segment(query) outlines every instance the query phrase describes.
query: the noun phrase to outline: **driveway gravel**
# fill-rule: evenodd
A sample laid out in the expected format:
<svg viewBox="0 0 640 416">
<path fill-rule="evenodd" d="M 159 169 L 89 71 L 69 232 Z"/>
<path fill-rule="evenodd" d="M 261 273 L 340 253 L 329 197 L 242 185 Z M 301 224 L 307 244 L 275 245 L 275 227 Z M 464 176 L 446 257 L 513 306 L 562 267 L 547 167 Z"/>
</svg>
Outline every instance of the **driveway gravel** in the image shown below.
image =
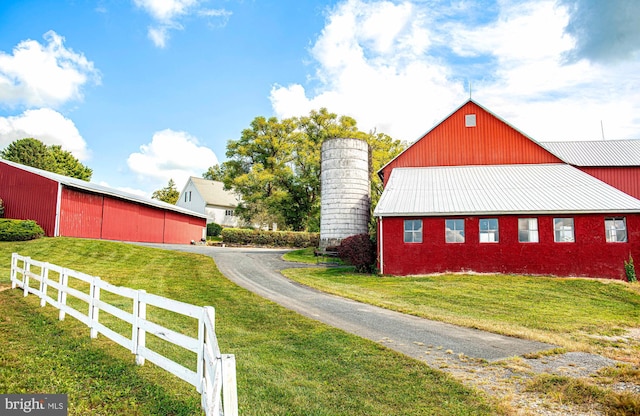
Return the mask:
<svg viewBox="0 0 640 416">
<path fill-rule="evenodd" d="M 574 352 L 524 359 L 523 355 L 553 349 L 554 345 L 495 334 L 415 317 L 324 293 L 289 280 L 280 273 L 282 269 L 297 267 L 324 267 L 283 261 L 282 256 L 287 250 L 256 248 L 237 248 L 187 245 L 145 244 L 153 247 L 202 254 L 212 257 L 222 274 L 235 283 L 263 297 L 308 317 L 378 343 L 419 360 L 450 374 L 463 383 L 500 399 L 520 415 L 597 415 L 604 414 L 595 403 L 579 406 L 551 401 L 525 389 L 526 383 L 537 374 L 545 373 L 576 377 L 589 377 L 606 367 L 615 366 L 618 362 L 598 355 Z M 629 391 L 637 392 L 639 386 L 630 386 Z"/>
</svg>

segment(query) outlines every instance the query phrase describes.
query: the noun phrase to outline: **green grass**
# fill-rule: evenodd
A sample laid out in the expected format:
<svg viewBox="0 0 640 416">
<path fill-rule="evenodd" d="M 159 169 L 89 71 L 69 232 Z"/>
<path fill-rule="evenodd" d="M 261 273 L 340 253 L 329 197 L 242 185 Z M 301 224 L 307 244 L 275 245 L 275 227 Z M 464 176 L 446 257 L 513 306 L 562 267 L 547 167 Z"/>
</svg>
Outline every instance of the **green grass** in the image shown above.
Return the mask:
<svg viewBox="0 0 640 416">
<path fill-rule="evenodd" d="M 330 269 L 292 269 L 283 271 L 287 277 L 314 288 L 360 301 L 418 316 L 509 335 L 549 342 L 568 348 L 602 353 L 636 362 L 640 348 L 637 342 L 620 341 L 616 336 L 623 335 L 627 329 L 640 327 L 640 297 L 637 284 L 591 279 L 558 278 L 504 275 L 446 275 L 411 277 L 398 277 L 358 274 L 347 268 Z"/>
<path fill-rule="evenodd" d="M 113 242 L 59 238 L 17 243 L 0 243 L 0 287 L 9 285 L 10 253 L 14 252 L 97 276 L 113 284 L 126 286 L 197 305 L 216 306 L 216 331 L 222 352 L 236 355 L 240 415 L 485 415 L 498 414 L 502 411 L 479 393 L 464 387 L 447 375 L 381 346 L 308 319 L 260 298 L 230 282 L 220 274 L 210 257 L 166 251 Z M 57 310 L 50 306 L 41 308 L 35 295 L 24 298 L 19 290 L 0 291 L 0 393 L 69 393 L 70 414 L 139 415 L 177 415 L 200 414 L 199 398 L 194 388 L 149 363 L 137 368 L 130 352 L 101 336 L 93 340 L 89 338 L 89 329 L 69 316 L 63 322 L 57 321 Z M 191 334 L 195 330 L 173 314 L 150 310 L 151 320 L 168 320 L 170 326 Z M 191 354 L 171 351 L 179 361 L 190 362 Z M 119 326 L 106 316 L 102 316 L 109 325 Z"/>
</svg>

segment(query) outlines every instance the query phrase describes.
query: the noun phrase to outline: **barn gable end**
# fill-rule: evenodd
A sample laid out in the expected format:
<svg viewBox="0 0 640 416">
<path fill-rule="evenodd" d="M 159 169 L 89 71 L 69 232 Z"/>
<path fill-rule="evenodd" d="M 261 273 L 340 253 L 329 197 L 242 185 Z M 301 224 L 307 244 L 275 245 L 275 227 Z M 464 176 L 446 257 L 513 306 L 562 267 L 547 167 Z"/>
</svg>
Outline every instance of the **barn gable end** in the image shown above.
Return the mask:
<svg viewBox="0 0 640 416">
<path fill-rule="evenodd" d="M 379 173 L 386 184 L 392 170 L 397 167 L 453 166 L 472 165 L 531 164 L 554 163 L 562 163 L 562 161 L 536 142 L 470 99 L 444 120 L 434 127 L 402 153 L 382 168 Z"/>
</svg>

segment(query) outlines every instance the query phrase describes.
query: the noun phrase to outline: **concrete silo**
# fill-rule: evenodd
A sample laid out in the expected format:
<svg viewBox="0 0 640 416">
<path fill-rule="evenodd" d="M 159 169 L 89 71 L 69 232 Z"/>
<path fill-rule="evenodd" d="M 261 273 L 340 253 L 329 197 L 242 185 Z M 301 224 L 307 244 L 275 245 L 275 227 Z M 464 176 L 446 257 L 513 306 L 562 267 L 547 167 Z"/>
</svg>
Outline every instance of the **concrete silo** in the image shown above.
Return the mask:
<svg viewBox="0 0 640 416">
<path fill-rule="evenodd" d="M 320 249 L 323 250 L 330 246 L 336 246 L 347 237 L 368 232 L 368 226 L 370 214 L 370 152 L 368 143 L 363 140 L 347 138 L 334 138 L 323 141 L 321 152 L 321 213 L 320 236 Z"/>
</svg>

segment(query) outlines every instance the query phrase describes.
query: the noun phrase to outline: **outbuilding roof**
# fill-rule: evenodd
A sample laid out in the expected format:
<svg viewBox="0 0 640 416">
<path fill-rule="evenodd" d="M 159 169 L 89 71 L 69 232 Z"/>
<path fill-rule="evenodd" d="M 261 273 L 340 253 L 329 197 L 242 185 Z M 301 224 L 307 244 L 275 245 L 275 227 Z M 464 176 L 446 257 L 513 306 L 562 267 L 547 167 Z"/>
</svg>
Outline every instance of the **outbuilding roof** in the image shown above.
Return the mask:
<svg viewBox="0 0 640 416">
<path fill-rule="evenodd" d="M 568 164 L 521 164 L 517 165 L 486 165 L 407 168 L 394 168 L 373 215 L 378 217 L 405 216 L 478 215 L 521 214 L 617 213 L 640 212 L 640 201 Z"/>
<path fill-rule="evenodd" d="M 235 194 L 232 192 L 224 189 L 224 185 L 222 182 L 209 180 L 197 177 L 190 177 L 190 180 L 201 195 L 207 205 L 214 205 L 228 207 L 235 207 L 238 205 L 239 201 Z"/>
<path fill-rule="evenodd" d="M 68 187 L 104 195 L 166 210 L 174 211 L 180 213 L 201 218 L 206 218 L 206 215 L 199 213 L 161 201 L 144 197 L 105 186 L 39 169 L 32 167 L 9 161 L 0 159 L 0 163 L 4 163 L 14 167 L 46 178 Z"/>
<path fill-rule="evenodd" d="M 565 162 L 574 166 L 589 167 L 624 166 L 640 166 L 640 140 L 600 140 L 598 141 L 579 141 L 557 142 L 538 142 L 539 144 Z"/>
</svg>

